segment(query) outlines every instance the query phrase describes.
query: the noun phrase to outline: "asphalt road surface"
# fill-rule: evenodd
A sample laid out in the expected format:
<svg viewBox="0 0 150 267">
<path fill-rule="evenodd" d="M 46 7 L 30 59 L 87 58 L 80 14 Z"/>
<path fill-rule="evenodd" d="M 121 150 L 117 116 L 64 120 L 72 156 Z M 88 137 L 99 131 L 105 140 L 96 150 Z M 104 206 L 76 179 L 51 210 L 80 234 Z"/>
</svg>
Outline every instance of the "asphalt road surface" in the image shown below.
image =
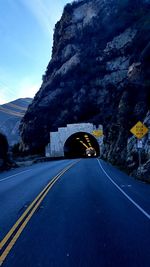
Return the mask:
<svg viewBox="0 0 150 267">
<path fill-rule="evenodd" d="M 120 267 L 150 267 L 150 185 L 141 182 L 129 177 L 110 165 L 98 159 L 82 159 L 80 160 L 66 160 L 37 164 L 25 168 L 21 168 L 0 174 L 0 249 L 0 265 L 7 267 Z"/>
</svg>

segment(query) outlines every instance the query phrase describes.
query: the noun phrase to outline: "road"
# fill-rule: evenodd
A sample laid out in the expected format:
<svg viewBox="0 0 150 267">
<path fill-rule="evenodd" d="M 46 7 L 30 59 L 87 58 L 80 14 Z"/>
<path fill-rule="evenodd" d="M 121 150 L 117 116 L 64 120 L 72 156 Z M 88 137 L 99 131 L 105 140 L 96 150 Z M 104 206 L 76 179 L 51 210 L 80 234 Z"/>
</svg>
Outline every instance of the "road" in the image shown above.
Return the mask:
<svg viewBox="0 0 150 267">
<path fill-rule="evenodd" d="M 25 168 L 21 168 L 0 174 L 0 211 L 1 265 L 5 267 L 97 267 L 150 267 L 150 185 L 141 182 L 129 177 L 115 168 L 101 160 L 95 159 L 88 159 L 74 160 L 75 159 L 36 164 Z"/>
</svg>

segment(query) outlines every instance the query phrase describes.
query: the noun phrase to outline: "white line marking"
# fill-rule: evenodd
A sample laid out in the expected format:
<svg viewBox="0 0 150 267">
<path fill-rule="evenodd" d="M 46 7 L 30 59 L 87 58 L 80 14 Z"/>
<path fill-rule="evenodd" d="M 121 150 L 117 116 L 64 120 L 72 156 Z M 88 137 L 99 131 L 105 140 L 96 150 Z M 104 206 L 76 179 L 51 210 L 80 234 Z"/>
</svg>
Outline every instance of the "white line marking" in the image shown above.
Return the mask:
<svg viewBox="0 0 150 267">
<path fill-rule="evenodd" d="M 98 159 L 98 162 L 102 170 L 108 178 L 115 186 L 131 203 L 139 210 L 150 220 L 150 214 L 149 214 L 139 205 L 127 194 L 119 187 L 107 173 L 102 166 L 102 165 Z"/>
<path fill-rule="evenodd" d="M 7 180 L 11 178 L 19 175 L 20 174 L 31 171 L 31 169 L 29 170 L 23 171 L 19 173 L 9 176 L 3 179 L 0 179 L 0 182 Z"/>
</svg>

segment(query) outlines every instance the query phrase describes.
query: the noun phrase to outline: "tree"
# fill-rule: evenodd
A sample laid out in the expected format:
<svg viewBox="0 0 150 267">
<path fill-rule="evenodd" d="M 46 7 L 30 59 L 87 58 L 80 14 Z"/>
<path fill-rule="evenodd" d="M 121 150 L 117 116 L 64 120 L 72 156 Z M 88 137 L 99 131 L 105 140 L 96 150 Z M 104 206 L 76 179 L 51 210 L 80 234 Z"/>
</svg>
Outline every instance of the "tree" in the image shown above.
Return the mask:
<svg viewBox="0 0 150 267">
<path fill-rule="evenodd" d="M 5 161 L 7 159 L 8 149 L 9 146 L 8 143 L 6 136 L 4 134 L 0 133 L 0 158 L 1 158 Z"/>
</svg>

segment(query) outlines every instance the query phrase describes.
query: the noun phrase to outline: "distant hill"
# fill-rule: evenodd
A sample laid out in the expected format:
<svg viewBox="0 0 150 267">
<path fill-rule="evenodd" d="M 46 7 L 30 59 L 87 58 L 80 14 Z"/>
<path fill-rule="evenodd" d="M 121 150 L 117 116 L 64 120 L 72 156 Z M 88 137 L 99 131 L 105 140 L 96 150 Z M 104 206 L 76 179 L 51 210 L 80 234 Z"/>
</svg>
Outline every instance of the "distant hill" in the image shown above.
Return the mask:
<svg viewBox="0 0 150 267">
<path fill-rule="evenodd" d="M 30 98 L 21 98 L 2 105 L 0 105 L 0 132 L 5 134 L 7 137 L 10 146 L 18 142 L 20 138 L 19 135 L 19 127 L 20 121 L 24 115 L 29 105 L 32 101 L 32 99 Z"/>
</svg>

